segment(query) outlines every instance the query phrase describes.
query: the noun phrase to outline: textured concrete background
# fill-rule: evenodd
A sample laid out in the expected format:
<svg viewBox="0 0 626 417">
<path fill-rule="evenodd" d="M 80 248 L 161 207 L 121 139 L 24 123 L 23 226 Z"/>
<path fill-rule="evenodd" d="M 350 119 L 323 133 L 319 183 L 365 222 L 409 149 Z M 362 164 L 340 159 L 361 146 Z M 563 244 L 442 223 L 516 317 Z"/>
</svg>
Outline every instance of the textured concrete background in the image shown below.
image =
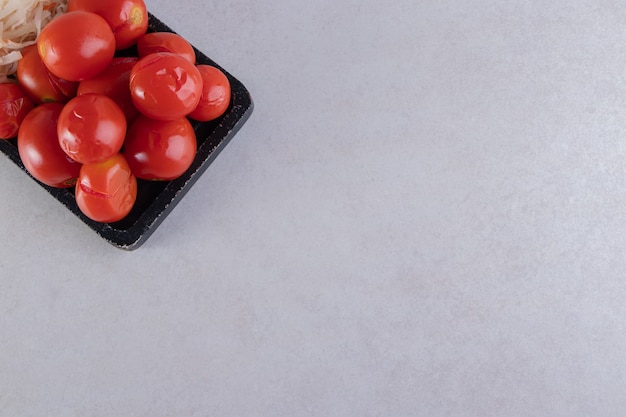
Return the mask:
<svg viewBox="0 0 626 417">
<path fill-rule="evenodd" d="M 122 252 L 106 244 L 4 157 L 0 164 L 0 416 L 92 416 L 360 416 L 623 416 L 626 408 L 626 44 L 626 8 L 621 1 L 456 0 L 320 1 L 294 3 L 191 0 L 183 3 L 150 0 L 149 9 L 248 86 L 256 104 L 252 118 L 145 245 L 134 253 Z"/>
</svg>

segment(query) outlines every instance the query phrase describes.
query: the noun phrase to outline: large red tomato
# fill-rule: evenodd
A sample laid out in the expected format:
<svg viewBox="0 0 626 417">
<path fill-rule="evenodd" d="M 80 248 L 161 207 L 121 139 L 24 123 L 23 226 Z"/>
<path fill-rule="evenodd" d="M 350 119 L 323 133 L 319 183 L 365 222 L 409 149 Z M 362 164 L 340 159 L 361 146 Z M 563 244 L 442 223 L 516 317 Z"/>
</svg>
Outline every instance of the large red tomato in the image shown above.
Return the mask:
<svg viewBox="0 0 626 417">
<path fill-rule="evenodd" d="M 126 117 L 127 123 L 132 122 L 139 114 L 132 101 L 129 87 L 130 73 L 134 65 L 139 59 L 135 57 L 123 57 L 118 58 L 114 58 L 109 66 L 103 71 L 95 77 L 80 82 L 77 93 L 79 95 L 90 93 L 103 94 L 114 100 L 120 106 Z"/>
<path fill-rule="evenodd" d="M 17 142 L 19 154 L 22 162 L 29 173 L 39 181 L 51 187 L 66 188 L 74 185 L 79 174 L 81 164 L 69 158 L 59 146 L 57 135 L 57 121 L 63 107 L 62 103 L 45 103 L 35 108 L 25 117 L 19 130 Z"/>
<path fill-rule="evenodd" d="M 189 117 L 198 121 L 210 121 L 222 116 L 230 104 L 231 94 L 231 89 L 229 81 L 225 74 L 217 68 L 207 65 L 198 65 L 197 67 L 201 74 L 203 81 L 202 95 L 198 105 L 194 111 L 189 114 Z"/>
<path fill-rule="evenodd" d="M 120 108 L 113 100 L 106 96 L 98 94 L 84 94 L 74 98 L 65 105 L 59 117 L 57 129 L 58 133 L 58 141 L 61 147 L 69 157 L 84 164 L 102 162 L 120 151 L 123 144 L 127 126 L 124 114 Z"/>
<path fill-rule="evenodd" d="M 68 11 L 75 11 L 79 10 L 96 13 L 105 19 L 113 31 L 115 38 L 117 50 L 125 49 L 135 44 L 138 38 L 146 33 L 148 25 L 148 14 L 144 0 L 70 0 L 68 4 Z"/>
<path fill-rule="evenodd" d="M 109 65 L 115 53 L 115 38 L 111 29 L 107 22 L 97 14 L 83 11 L 75 11 L 59 15 L 42 29 L 37 41 L 38 50 L 43 62 L 50 72 L 63 79 L 71 81 L 80 81 L 95 76 Z"/>
<path fill-rule="evenodd" d="M 152 32 L 146 34 L 137 40 L 137 48 L 139 57 L 144 57 L 153 53 L 162 52 L 169 52 L 178 54 L 188 59 L 192 64 L 196 64 L 196 57 L 194 49 L 189 42 L 179 35 L 171 32 Z"/>
<path fill-rule="evenodd" d="M 177 54 L 162 52 L 152 54 L 140 59 L 131 71 L 130 82 L 130 89 L 133 102 L 139 111 L 149 117 L 160 120 L 175 120 L 192 112 L 198 104 L 202 93 L 202 78 L 198 69 L 185 58 Z"/>
<path fill-rule="evenodd" d="M 195 133 L 188 119 L 184 117 L 171 121 L 159 121 L 140 115 L 129 128 L 124 147 L 124 154 L 132 171 L 137 178 L 149 180 L 170 180 L 179 177 L 190 167 L 195 157 L 197 146 Z"/>
<path fill-rule="evenodd" d="M 124 218 L 131 210 L 136 200 L 137 192 L 137 182 L 124 157 L 119 153 L 104 161 L 93 164 L 85 164 L 81 168 L 75 191 L 76 202 L 80 210 L 91 219 L 98 222 L 115 222 Z"/>
<path fill-rule="evenodd" d="M 28 98 L 24 92 L 18 85 L 11 83 L 2 83 L 0 86 L 0 139 L 9 139 L 16 136 L 20 125 L 27 114 L 33 109 L 34 105 L 32 101 Z"/>
<path fill-rule="evenodd" d="M 64 80 L 54 75 L 46 68 L 39 55 L 34 44 L 22 50 L 22 58 L 18 61 L 17 70 L 17 78 L 20 85 L 24 90 L 36 103 L 53 102 L 59 102 L 64 103 L 76 95 L 78 83 Z"/>
</svg>

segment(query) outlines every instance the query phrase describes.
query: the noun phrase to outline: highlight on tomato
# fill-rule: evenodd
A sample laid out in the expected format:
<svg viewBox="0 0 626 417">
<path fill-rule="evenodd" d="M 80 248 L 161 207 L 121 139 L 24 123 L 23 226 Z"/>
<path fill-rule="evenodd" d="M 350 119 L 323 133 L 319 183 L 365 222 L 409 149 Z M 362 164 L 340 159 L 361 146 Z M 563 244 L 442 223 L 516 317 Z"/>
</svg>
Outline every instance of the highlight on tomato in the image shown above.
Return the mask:
<svg viewBox="0 0 626 417">
<path fill-rule="evenodd" d="M 148 26 L 148 15 L 146 6 L 143 0 L 69 0 L 68 5 L 68 11 L 85 11 L 95 13 L 104 18 L 111 28 L 115 38 L 116 49 L 120 50 L 128 48 L 136 43 L 139 38 L 146 33 Z"/>
<path fill-rule="evenodd" d="M 109 66 L 99 74 L 92 78 L 81 81 L 78 87 L 77 94 L 80 95 L 91 93 L 106 95 L 117 103 L 125 114 L 128 125 L 139 115 L 139 112 L 133 104 L 129 87 L 130 75 L 132 68 L 139 59 L 136 57 L 119 57 L 113 59 Z"/>
<path fill-rule="evenodd" d="M 194 159 L 197 148 L 196 136 L 192 126 L 188 119 L 184 117 L 171 121 L 162 121 L 151 119 L 145 116 L 139 116 L 129 128 L 123 152 L 134 175 L 138 178 L 148 180 L 171 180 L 179 177 L 190 167 Z"/>
<path fill-rule="evenodd" d="M 213 120 L 223 115 L 226 111 L 230 104 L 231 96 L 231 88 L 229 80 L 224 73 L 215 67 L 207 65 L 196 65 L 202 77 L 203 84 L 201 97 L 198 106 L 188 116 L 192 119 L 204 122 Z"/>
<path fill-rule="evenodd" d="M 150 32 L 152 33 L 147 33 L 138 39 L 137 44 L 137 48 L 139 57 L 144 57 L 151 54 L 159 52 L 168 52 L 177 54 L 183 56 L 193 64 L 196 64 L 196 54 L 191 44 L 181 36 L 177 34 L 169 32 Z"/>
<path fill-rule="evenodd" d="M 131 96 L 134 104 L 141 113 L 151 118 L 159 120 L 175 120 L 192 112 L 197 106 L 200 100 L 202 92 L 202 77 L 196 66 L 180 55 L 166 52 L 161 52 L 148 55 L 140 59 L 131 71 L 130 80 L 130 86 Z"/>
<path fill-rule="evenodd" d="M 119 153 L 102 162 L 91 164 L 84 164 L 81 168 L 75 190 L 76 203 L 83 214 L 94 221 L 107 223 L 120 221 L 129 214 L 136 201 L 137 193 L 137 181 L 123 155 Z"/>
<path fill-rule="evenodd" d="M 17 135 L 20 125 L 26 116 L 35 107 L 30 98 L 27 97 L 25 93 L 17 84 L 11 83 L 2 83 L 0 86 L 0 139 L 9 139 L 13 138 Z"/>
<path fill-rule="evenodd" d="M 28 96 L 36 103 L 40 104 L 46 102 L 59 102 L 64 103 L 76 95 L 78 83 L 65 80 L 60 78 L 53 74 L 47 69 L 38 53 L 36 45 L 32 45 L 22 49 L 22 58 L 18 61 L 17 68 L 16 77 L 20 85 Z"/>
<path fill-rule="evenodd" d="M 57 121 L 64 105 L 60 103 L 45 103 L 34 108 L 24 119 L 18 132 L 17 143 L 20 158 L 26 169 L 35 179 L 51 187 L 66 188 L 74 186 L 82 165 L 68 157 L 59 145 L 57 134 Z"/>
<path fill-rule="evenodd" d="M 77 96 L 68 102 L 60 113 L 57 127 L 58 135 L 58 141 L 61 147 L 68 156 L 76 161 L 84 164 L 102 162 L 119 152 L 124 142 L 127 127 L 125 115 L 118 105 L 109 97 L 99 94 L 90 93 Z"/>
<path fill-rule="evenodd" d="M 69 81 L 79 81 L 93 77 L 106 68 L 114 57 L 115 51 L 115 38 L 112 30 L 104 18 L 94 13 L 82 11 L 75 11 L 61 14 L 45 26 L 39 35 L 37 42 L 38 51 L 45 66 L 56 76 Z"/>
</svg>

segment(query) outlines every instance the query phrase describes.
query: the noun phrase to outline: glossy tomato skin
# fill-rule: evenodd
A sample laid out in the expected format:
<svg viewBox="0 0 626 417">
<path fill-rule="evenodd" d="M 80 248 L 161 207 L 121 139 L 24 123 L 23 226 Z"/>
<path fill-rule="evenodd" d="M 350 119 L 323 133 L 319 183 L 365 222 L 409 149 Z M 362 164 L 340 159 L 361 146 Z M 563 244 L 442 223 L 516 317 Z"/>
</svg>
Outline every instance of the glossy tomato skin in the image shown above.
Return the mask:
<svg viewBox="0 0 626 417">
<path fill-rule="evenodd" d="M 123 144 L 127 126 L 124 114 L 118 105 L 109 97 L 99 94 L 90 94 L 76 96 L 66 104 L 59 116 L 57 129 L 58 135 L 58 141 L 61 147 L 69 157 L 83 164 L 101 162 L 118 153 Z"/>
<path fill-rule="evenodd" d="M 134 175 L 138 178 L 148 180 L 171 180 L 179 177 L 190 167 L 195 157 L 197 146 L 195 133 L 188 119 L 184 117 L 171 121 L 159 121 L 140 115 L 129 128 L 124 148 L 124 154 Z"/>
<path fill-rule="evenodd" d="M 131 72 L 129 85 L 133 102 L 138 110 L 143 114 L 151 118 L 159 120 L 175 120 L 190 113 L 196 108 L 202 93 L 202 78 L 198 69 L 185 58 L 177 54 L 162 52 L 152 54 L 140 59 Z"/>
<path fill-rule="evenodd" d="M 56 76 L 69 81 L 79 81 L 93 77 L 106 68 L 113 58 L 115 51 L 115 38 L 109 25 L 102 17 L 94 13 L 82 11 L 62 13 L 43 28 L 37 40 L 38 51 L 45 66 Z"/>
<path fill-rule="evenodd" d="M 168 52 L 178 54 L 184 57 L 194 65 L 196 62 L 196 57 L 195 52 L 190 43 L 181 36 L 177 34 L 169 32 L 153 32 L 144 34 L 137 42 L 137 48 L 139 57 L 144 57 L 151 54 L 161 52 Z"/>
<path fill-rule="evenodd" d="M 17 142 L 19 155 L 27 171 L 37 180 L 49 186 L 59 188 L 73 187 L 80 172 L 81 164 L 69 158 L 60 147 L 57 138 L 57 121 L 63 107 L 62 103 L 46 103 L 37 107 L 26 116 L 19 130 Z"/>
<path fill-rule="evenodd" d="M 148 15 L 146 6 L 143 0 L 69 0 L 68 5 L 68 11 L 84 11 L 96 13 L 105 19 L 113 31 L 117 50 L 125 49 L 135 44 L 140 37 L 146 33 L 148 26 Z"/>
<path fill-rule="evenodd" d="M 59 102 L 64 103 L 76 95 L 78 83 L 65 80 L 58 77 L 53 74 L 47 69 L 38 53 L 36 45 L 32 45 L 22 49 L 22 58 L 18 61 L 17 70 L 17 79 L 20 85 L 28 95 L 34 102 L 39 104 L 47 102 Z"/>
<path fill-rule="evenodd" d="M 76 202 L 81 212 L 94 221 L 106 223 L 119 221 L 128 215 L 136 201 L 137 191 L 137 182 L 124 157 L 119 153 L 102 162 L 93 164 L 85 164 L 81 168 L 75 191 Z"/>
<path fill-rule="evenodd" d="M 11 83 L 2 83 L 0 86 L 0 139 L 10 139 L 16 136 L 20 125 L 26 116 L 35 107 L 30 98 L 27 97 L 25 93 L 17 84 Z"/>
<path fill-rule="evenodd" d="M 231 87 L 228 79 L 224 73 L 217 68 L 207 65 L 198 65 L 197 67 L 201 74 L 203 81 L 202 95 L 198 105 L 188 116 L 195 120 L 204 122 L 213 120 L 224 114 L 230 104 L 231 96 Z"/>
<path fill-rule="evenodd" d="M 130 73 L 138 58 L 134 57 L 121 57 L 114 58 L 108 67 L 95 77 L 80 82 L 77 93 L 79 95 L 92 93 L 105 95 L 114 100 L 120 107 L 124 114 L 129 125 L 139 114 L 132 101 L 129 87 Z"/>
</svg>

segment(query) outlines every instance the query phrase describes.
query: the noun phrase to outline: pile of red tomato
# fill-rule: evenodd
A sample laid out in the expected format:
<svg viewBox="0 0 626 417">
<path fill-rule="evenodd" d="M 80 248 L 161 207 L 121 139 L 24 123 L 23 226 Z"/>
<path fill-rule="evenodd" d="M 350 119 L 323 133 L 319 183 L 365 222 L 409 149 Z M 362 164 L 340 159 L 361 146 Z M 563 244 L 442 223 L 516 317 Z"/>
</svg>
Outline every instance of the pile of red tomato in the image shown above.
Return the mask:
<svg viewBox="0 0 626 417">
<path fill-rule="evenodd" d="M 231 90 L 227 77 L 216 67 L 196 64 L 195 51 L 186 40 L 174 33 L 164 32 L 147 33 L 148 15 L 143 0 L 69 0 L 67 12 L 59 16 L 43 28 L 35 45 L 25 48 L 18 66 L 14 82 L 0 84 L 0 139 L 16 138 L 19 154 L 24 166 L 33 177 L 50 187 L 74 187 L 77 205 L 86 216 L 97 222 L 114 222 L 123 219 L 133 207 L 137 193 L 137 178 L 145 180 L 172 180 L 183 174 L 192 164 L 197 149 L 196 136 L 189 120 L 208 121 L 221 117 L 230 103 Z M 118 56 L 117 51 L 129 51 L 132 46 L 136 49 L 136 56 Z"/>
</svg>

